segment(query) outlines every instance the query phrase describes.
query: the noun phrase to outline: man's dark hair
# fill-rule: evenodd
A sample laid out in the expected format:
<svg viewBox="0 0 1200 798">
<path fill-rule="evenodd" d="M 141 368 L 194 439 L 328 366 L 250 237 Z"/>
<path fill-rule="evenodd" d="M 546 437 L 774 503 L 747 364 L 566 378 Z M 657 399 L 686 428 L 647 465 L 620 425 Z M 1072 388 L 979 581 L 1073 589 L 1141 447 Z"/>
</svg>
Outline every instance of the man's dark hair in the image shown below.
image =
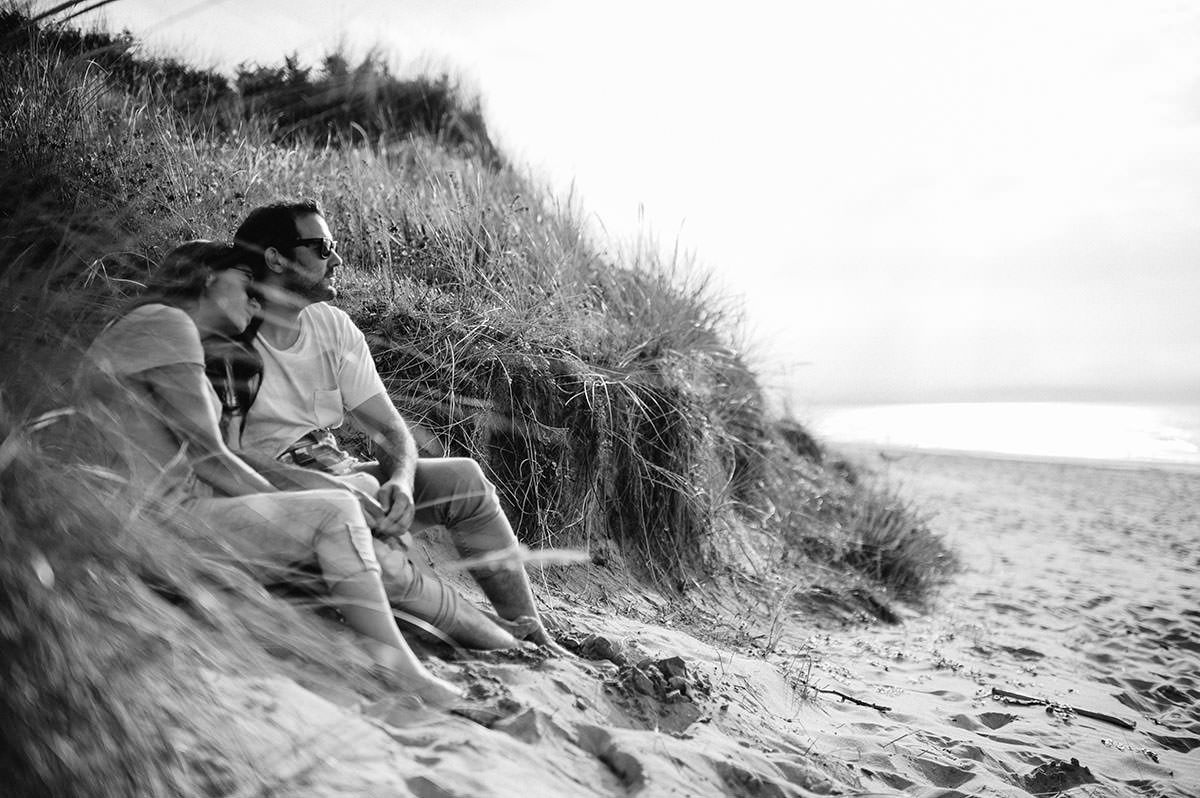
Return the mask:
<svg viewBox="0 0 1200 798">
<path fill-rule="evenodd" d="M 290 257 L 294 251 L 298 232 L 296 223 L 299 218 L 314 215 L 325 216 L 323 208 L 316 199 L 303 199 L 296 201 L 280 201 L 253 209 L 238 228 L 234 237 L 235 245 L 244 252 L 246 257 L 262 262 L 264 250 L 273 247 Z"/>
</svg>

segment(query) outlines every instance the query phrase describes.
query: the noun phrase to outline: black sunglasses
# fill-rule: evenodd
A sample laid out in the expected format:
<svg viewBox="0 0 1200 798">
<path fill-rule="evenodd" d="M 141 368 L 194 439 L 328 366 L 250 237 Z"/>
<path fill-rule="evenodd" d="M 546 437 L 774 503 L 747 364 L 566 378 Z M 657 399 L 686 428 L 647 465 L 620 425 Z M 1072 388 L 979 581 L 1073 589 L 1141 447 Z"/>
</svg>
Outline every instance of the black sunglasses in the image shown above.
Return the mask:
<svg viewBox="0 0 1200 798">
<path fill-rule="evenodd" d="M 323 238 L 300 238 L 292 243 L 297 246 L 305 246 L 310 248 L 323 260 L 331 257 L 337 248 L 337 241 L 332 239 Z"/>
</svg>

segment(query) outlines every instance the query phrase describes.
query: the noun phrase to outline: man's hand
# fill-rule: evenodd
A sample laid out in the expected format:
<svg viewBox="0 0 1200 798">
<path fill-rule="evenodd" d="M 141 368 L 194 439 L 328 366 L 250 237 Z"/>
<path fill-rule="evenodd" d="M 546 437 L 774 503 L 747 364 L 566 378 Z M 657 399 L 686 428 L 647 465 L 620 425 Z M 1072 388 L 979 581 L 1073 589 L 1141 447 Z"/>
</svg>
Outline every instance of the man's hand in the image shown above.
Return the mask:
<svg viewBox="0 0 1200 798">
<path fill-rule="evenodd" d="M 406 532 L 412 522 L 414 514 L 413 501 L 413 488 L 417 458 L 417 450 L 412 435 L 385 391 L 381 391 L 347 412 L 352 422 L 373 441 L 381 472 L 389 477 L 382 484 L 377 495 L 386 515 L 378 531 L 383 534 Z"/>
<path fill-rule="evenodd" d="M 380 486 L 378 498 L 384 512 L 383 518 L 378 519 L 376 530 L 379 534 L 387 536 L 391 535 L 398 536 L 407 532 L 414 519 L 415 509 L 411 488 L 396 480 L 388 480 Z"/>
</svg>

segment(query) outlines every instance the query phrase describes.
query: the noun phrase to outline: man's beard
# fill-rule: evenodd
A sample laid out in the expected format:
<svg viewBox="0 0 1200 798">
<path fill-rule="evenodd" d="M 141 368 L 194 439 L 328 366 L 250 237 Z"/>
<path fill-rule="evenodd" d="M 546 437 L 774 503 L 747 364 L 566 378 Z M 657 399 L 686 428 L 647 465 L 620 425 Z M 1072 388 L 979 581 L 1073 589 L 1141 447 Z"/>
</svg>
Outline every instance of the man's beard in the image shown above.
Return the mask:
<svg viewBox="0 0 1200 798">
<path fill-rule="evenodd" d="M 288 273 L 284 288 L 288 291 L 311 302 L 329 301 L 337 297 L 337 289 L 333 284 L 331 271 L 327 270 L 323 276 L 313 283 L 309 283 L 294 273 Z"/>
</svg>

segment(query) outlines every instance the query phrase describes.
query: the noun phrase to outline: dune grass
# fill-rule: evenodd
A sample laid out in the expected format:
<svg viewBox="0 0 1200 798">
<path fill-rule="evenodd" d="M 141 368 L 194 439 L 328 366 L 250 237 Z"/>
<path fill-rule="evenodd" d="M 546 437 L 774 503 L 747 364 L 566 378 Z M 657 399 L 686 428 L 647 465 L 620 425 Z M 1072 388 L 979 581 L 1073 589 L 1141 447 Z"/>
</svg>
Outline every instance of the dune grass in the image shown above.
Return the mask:
<svg viewBox="0 0 1200 798">
<path fill-rule="evenodd" d="M 495 482 L 520 538 L 529 545 L 589 548 L 600 539 L 616 541 L 634 572 L 668 591 L 682 590 L 691 576 L 722 565 L 712 535 L 738 524 L 755 524 L 789 546 L 788 560 L 857 571 L 900 596 L 919 600 L 952 573 L 953 557 L 910 508 L 832 463 L 799 425 L 767 415 L 759 382 L 739 346 L 738 317 L 687 262 L 665 261 L 650 244 L 612 256 L 586 231 L 580 206 L 560 201 L 517 168 L 446 144 L 438 133 L 369 139 L 292 134 L 282 140 L 268 120 L 179 112 L 150 80 L 102 68 L 85 53 L 59 48 L 35 26 L 7 18 L 0 39 L 0 171 L 9 190 L 0 194 L 0 350 L 0 588 L 4 691 L 6 770 L 28 794 L 208 795 L 195 766 L 180 762 L 160 731 L 182 721 L 163 715 L 164 692 L 179 693 L 173 707 L 203 703 L 193 688 L 197 668 L 294 669 L 306 679 L 350 662 L 335 678 L 371 690 L 361 657 L 294 607 L 276 602 L 225 563 L 187 547 L 165 519 L 139 513 L 138 486 L 116 482 L 86 463 L 87 437 L 51 412 L 71 406 L 70 378 L 86 343 L 137 289 L 159 257 L 187 237 L 228 238 L 248 209 L 284 196 L 321 199 L 346 262 L 341 303 L 364 329 L 393 398 L 409 418 L 432 431 L 447 453 L 478 458 Z"/>
</svg>

